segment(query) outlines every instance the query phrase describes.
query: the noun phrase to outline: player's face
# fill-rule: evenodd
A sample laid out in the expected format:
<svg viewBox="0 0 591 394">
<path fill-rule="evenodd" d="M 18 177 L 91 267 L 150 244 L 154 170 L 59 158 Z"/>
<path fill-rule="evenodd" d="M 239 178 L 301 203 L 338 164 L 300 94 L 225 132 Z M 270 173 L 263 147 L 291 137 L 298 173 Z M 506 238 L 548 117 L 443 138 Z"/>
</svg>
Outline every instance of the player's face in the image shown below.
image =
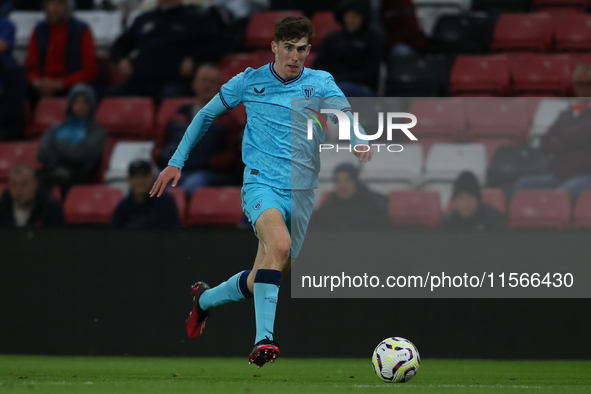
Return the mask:
<svg viewBox="0 0 591 394">
<path fill-rule="evenodd" d="M 275 54 L 275 70 L 282 78 L 287 79 L 297 77 L 304 64 L 305 60 L 309 53 L 311 46 L 308 42 L 308 39 L 305 37 L 298 40 L 284 41 L 277 43 L 273 40 L 272 45 L 272 49 Z"/>
<path fill-rule="evenodd" d="M 31 205 L 34 201 L 38 186 L 38 183 L 33 173 L 26 171 L 22 171 L 22 172 L 10 175 L 8 185 L 9 192 L 15 204 L 19 207 L 26 207 Z"/>
<path fill-rule="evenodd" d="M 479 204 L 479 199 L 473 195 L 463 192 L 457 195 L 454 199 L 454 203 L 455 207 L 461 216 L 466 219 L 471 217 L 477 212 Z"/>
<path fill-rule="evenodd" d="M 337 172 L 334 179 L 335 185 L 335 190 L 336 196 L 340 199 L 346 199 L 350 198 L 354 195 L 356 191 L 356 187 L 355 183 L 348 172 Z"/>
<path fill-rule="evenodd" d="M 132 192 L 135 196 L 139 196 L 148 197 L 148 193 L 150 190 L 155 180 L 155 176 L 151 173 L 139 173 L 132 176 L 128 177 L 128 181 Z"/>
</svg>

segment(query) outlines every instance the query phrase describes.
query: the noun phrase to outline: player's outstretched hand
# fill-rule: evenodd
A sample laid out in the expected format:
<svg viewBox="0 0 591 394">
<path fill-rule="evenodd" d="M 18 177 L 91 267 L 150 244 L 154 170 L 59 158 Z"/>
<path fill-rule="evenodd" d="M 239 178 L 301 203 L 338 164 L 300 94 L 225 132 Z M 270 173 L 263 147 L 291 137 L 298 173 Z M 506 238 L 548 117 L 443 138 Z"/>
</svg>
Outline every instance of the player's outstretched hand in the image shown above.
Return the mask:
<svg viewBox="0 0 591 394">
<path fill-rule="evenodd" d="M 169 181 L 173 178 L 172 187 L 176 187 L 177 184 L 181 176 L 181 169 L 169 165 L 161 172 L 149 193 L 151 197 L 160 197 L 164 191 Z"/>
<path fill-rule="evenodd" d="M 357 157 L 362 161 L 364 162 L 368 162 L 372 160 L 373 154 L 373 150 L 370 145 L 364 144 L 358 144 L 353 151 L 353 154 Z"/>
</svg>

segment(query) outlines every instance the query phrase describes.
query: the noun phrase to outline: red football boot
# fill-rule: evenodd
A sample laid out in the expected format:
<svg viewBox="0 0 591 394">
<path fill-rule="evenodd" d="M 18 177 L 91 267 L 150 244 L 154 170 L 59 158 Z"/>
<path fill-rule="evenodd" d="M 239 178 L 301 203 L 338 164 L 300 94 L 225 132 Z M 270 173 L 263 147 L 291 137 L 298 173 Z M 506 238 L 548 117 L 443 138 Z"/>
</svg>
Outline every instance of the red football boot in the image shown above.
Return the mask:
<svg viewBox="0 0 591 394">
<path fill-rule="evenodd" d="M 280 351 L 277 343 L 268 339 L 263 339 L 256 344 L 249 356 L 249 364 L 255 363 L 259 368 L 268 362 L 273 363 L 280 353 Z"/>
<path fill-rule="evenodd" d="M 187 332 L 188 336 L 192 339 L 199 337 L 202 333 L 204 329 L 206 322 L 209 317 L 208 311 L 204 311 L 199 305 L 199 299 L 202 293 L 206 290 L 210 288 L 205 282 L 198 282 L 191 287 L 191 295 L 193 299 L 193 308 L 186 322 L 187 326 Z"/>
</svg>

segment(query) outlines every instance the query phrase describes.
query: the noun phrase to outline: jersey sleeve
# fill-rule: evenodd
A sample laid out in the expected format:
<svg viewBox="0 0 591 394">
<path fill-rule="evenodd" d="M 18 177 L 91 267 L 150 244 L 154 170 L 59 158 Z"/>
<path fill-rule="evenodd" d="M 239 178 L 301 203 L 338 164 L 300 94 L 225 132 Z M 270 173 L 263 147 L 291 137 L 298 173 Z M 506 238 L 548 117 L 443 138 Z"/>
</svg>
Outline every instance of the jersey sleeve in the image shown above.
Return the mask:
<svg viewBox="0 0 591 394">
<path fill-rule="evenodd" d="M 238 104 L 242 102 L 245 82 L 245 80 L 252 70 L 252 68 L 248 68 L 243 72 L 238 74 L 231 79 L 225 84 L 221 88 L 219 94 L 221 101 L 225 107 L 229 110 L 235 108 Z"/>
<path fill-rule="evenodd" d="M 350 104 L 344 94 L 338 86 L 331 75 L 327 73 L 327 75 L 324 81 L 324 99 L 323 108 L 337 109 L 345 113 L 349 118 L 351 127 L 350 134 L 351 138 L 350 140 L 352 145 L 355 146 L 359 144 L 368 144 L 368 140 L 363 140 L 356 136 L 353 128 L 354 122 L 353 112 Z M 359 130 L 360 134 L 366 135 L 366 134 L 361 124 L 359 124 Z M 336 124 L 336 115 L 332 119 Z"/>
</svg>

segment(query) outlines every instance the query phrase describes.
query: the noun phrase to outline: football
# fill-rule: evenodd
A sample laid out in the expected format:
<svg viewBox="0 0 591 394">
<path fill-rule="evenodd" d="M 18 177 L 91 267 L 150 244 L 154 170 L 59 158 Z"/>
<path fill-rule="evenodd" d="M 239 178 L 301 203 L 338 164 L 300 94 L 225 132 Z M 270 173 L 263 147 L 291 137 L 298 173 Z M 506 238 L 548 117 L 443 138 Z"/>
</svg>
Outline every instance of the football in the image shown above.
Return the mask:
<svg viewBox="0 0 591 394">
<path fill-rule="evenodd" d="M 403 383 L 408 381 L 414 377 L 418 371 L 420 364 L 420 357 L 417 349 L 411 341 L 400 337 L 390 337 L 380 342 L 376 347 L 373 353 L 372 362 L 374 372 L 384 381 L 392 383 Z"/>
</svg>

